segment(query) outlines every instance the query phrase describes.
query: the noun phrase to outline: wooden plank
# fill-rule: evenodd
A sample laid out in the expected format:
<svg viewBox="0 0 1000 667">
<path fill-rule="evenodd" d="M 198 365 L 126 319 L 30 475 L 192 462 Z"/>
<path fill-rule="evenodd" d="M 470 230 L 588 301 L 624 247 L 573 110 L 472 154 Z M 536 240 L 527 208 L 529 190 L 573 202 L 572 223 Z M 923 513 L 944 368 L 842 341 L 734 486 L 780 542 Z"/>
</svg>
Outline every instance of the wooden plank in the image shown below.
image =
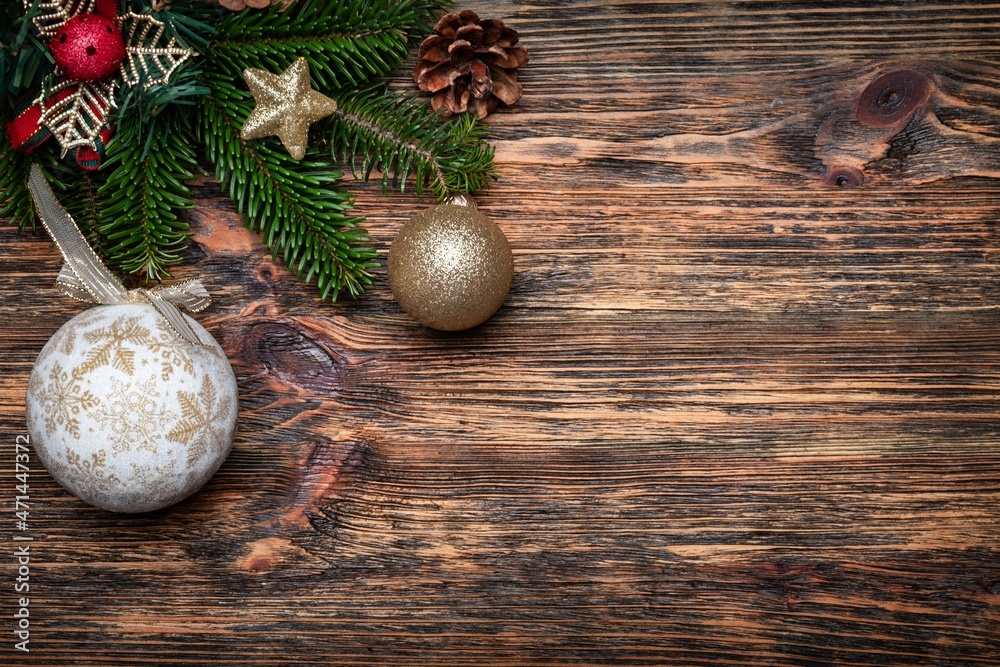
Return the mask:
<svg viewBox="0 0 1000 667">
<path fill-rule="evenodd" d="M 508 303 L 485 327 L 446 335 L 420 328 L 391 301 L 383 270 L 373 291 L 357 302 L 321 303 L 261 246 L 210 180 L 197 183 L 198 208 L 188 217 L 197 235 L 176 278 L 202 277 L 216 301 L 201 319 L 225 347 L 239 378 L 241 426 L 233 455 L 201 493 L 172 509 L 141 516 L 117 516 L 86 507 L 65 493 L 32 460 L 32 653 L 2 653 L 30 665 L 834 665 L 1000 665 L 1000 346 L 997 232 L 1000 123 L 1000 2 L 579 2 L 558 4 L 476 3 L 471 7 L 518 27 L 531 56 L 519 105 L 490 116 L 502 179 L 478 203 L 504 230 L 514 247 L 516 276 Z M 14 436 L 24 431 L 23 390 L 35 356 L 54 331 L 81 308 L 52 289 L 60 258 L 47 242 L 0 226 L 0 459 L 12 461 Z M 362 184 L 353 189 L 383 252 L 402 223 L 429 203 Z M 874 126 L 857 116 L 874 81 L 905 72 L 915 108 Z M 11 619 L 13 592 L 0 601 Z M 411 86 L 403 70 L 392 85 Z"/>
</svg>

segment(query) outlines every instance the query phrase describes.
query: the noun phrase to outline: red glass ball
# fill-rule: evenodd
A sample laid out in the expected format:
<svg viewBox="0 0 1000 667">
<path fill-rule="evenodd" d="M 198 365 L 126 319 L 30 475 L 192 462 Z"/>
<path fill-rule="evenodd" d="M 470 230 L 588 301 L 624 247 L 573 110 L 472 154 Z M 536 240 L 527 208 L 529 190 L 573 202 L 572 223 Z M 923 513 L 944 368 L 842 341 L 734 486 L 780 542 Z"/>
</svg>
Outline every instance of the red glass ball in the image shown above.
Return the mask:
<svg viewBox="0 0 1000 667">
<path fill-rule="evenodd" d="M 50 42 L 50 49 L 59 68 L 70 78 L 77 81 L 99 81 L 112 76 L 118 69 L 125 56 L 124 41 L 118 24 L 113 20 L 97 14 L 80 14 L 71 18 L 60 27 Z"/>
</svg>

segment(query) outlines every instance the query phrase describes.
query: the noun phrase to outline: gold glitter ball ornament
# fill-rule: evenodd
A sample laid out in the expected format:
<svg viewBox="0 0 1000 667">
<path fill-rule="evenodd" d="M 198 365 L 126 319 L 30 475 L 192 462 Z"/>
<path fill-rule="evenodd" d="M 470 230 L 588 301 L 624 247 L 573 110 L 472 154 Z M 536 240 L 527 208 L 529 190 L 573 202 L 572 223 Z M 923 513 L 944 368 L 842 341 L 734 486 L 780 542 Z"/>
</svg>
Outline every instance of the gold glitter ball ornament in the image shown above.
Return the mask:
<svg viewBox="0 0 1000 667">
<path fill-rule="evenodd" d="M 236 379 L 226 355 L 210 334 L 193 319 L 183 315 L 202 344 L 197 346 L 180 337 L 152 305 L 146 304 L 101 305 L 82 312 L 59 329 L 43 348 L 30 375 L 26 398 L 27 431 L 38 457 L 57 482 L 86 503 L 117 512 L 145 512 L 169 506 L 194 493 L 216 472 L 230 451 L 236 429 L 238 405 Z"/>
<path fill-rule="evenodd" d="M 455 203 L 439 205 L 418 213 L 402 227 L 391 245 L 388 262 L 388 275 L 393 296 L 403 309 L 428 327 L 446 331 L 464 330 L 475 326 L 490 318 L 505 301 L 513 278 L 513 258 L 508 241 L 498 226 L 471 205 L 461 205 L 462 199 Z"/>
<path fill-rule="evenodd" d="M 244 71 L 244 77 L 257 104 L 242 128 L 241 137 L 247 140 L 277 135 L 294 160 L 302 160 L 306 152 L 310 125 L 334 113 L 338 109 L 335 101 L 312 89 L 308 62 L 303 58 L 299 58 L 279 76 L 263 70 L 249 68 Z"/>
</svg>

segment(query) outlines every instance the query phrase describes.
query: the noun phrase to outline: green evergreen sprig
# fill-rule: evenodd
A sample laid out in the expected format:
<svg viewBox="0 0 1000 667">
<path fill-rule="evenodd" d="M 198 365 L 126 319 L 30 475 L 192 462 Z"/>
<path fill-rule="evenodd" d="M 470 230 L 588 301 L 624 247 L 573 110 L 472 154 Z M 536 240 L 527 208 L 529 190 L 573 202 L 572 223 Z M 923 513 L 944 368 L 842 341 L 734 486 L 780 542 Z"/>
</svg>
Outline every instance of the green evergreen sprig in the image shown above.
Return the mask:
<svg viewBox="0 0 1000 667">
<path fill-rule="evenodd" d="M 345 2 L 329 2 L 322 0 L 298 0 L 286 12 L 268 11 L 234 13 L 220 23 L 211 45 L 205 55 L 211 67 L 239 77 L 248 66 L 275 72 L 284 71 L 298 56 L 309 60 L 313 83 L 318 88 L 327 90 L 356 87 L 399 66 L 408 55 L 407 41 L 410 31 L 421 18 L 421 8 L 426 4 L 404 0 L 373 2 L 362 0 L 349 0 Z"/>
<path fill-rule="evenodd" d="M 0 217 L 18 226 L 19 231 L 35 231 L 41 226 L 36 207 L 27 186 L 32 163 L 38 163 L 54 190 L 61 199 L 64 207 L 77 222 L 79 228 L 93 248 L 100 254 L 105 244 L 99 229 L 99 215 L 100 201 L 97 195 L 97 188 L 103 181 L 100 175 L 83 171 L 58 159 L 58 154 L 50 152 L 32 156 L 13 150 L 6 142 L 0 142 L 0 192 L 3 196 L 0 200 Z"/>
<path fill-rule="evenodd" d="M 158 18 L 164 22 L 167 34 L 178 40 L 182 46 L 202 54 L 208 51 L 216 32 L 214 24 L 219 19 L 219 8 L 203 0 L 173 0 L 157 13 Z M 152 9 L 146 0 L 131 0 L 131 9 L 137 13 L 148 13 Z"/>
<path fill-rule="evenodd" d="M 72 166 L 68 166 L 63 162 L 58 162 L 49 182 L 57 181 L 56 190 L 64 207 L 73 218 L 90 245 L 99 256 L 107 257 L 107 240 L 101 231 L 102 208 L 107 204 L 98 191 L 105 181 L 104 174 L 84 171 Z"/>
<path fill-rule="evenodd" d="M 25 11 L 23 3 L 16 0 L 3 0 L 0 4 L 0 71 L 0 94 L 3 100 L 13 102 L 29 92 L 37 81 L 41 80 L 53 68 L 54 60 L 50 52 L 33 31 L 31 18 L 39 11 L 37 0 Z"/>
<path fill-rule="evenodd" d="M 427 101 L 400 93 L 389 92 L 384 84 L 378 84 L 361 91 L 353 91 L 337 96 L 338 110 L 330 124 L 329 134 L 333 157 L 350 166 L 353 176 L 367 181 L 373 171 L 381 171 L 383 191 L 387 191 L 390 186 L 404 191 L 408 177 L 413 176 L 417 195 L 422 195 L 425 189 L 439 200 L 444 200 L 449 193 L 478 191 L 488 187 L 490 179 L 497 178 L 493 168 L 493 148 L 485 142 L 486 130 L 469 115 L 450 123 L 442 123 Z"/>
<path fill-rule="evenodd" d="M 180 260 L 189 235 L 187 223 L 180 219 L 178 212 L 194 208 L 194 201 L 186 181 L 193 179 L 197 166 L 193 135 L 187 117 L 175 109 L 152 117 L 147 123 L 138 113 L 121 119 L 102 169 L 107 179 L 98 191 L 105 203 L 100 210 L 100 232 L 109 245 L 106 255 L 109 260 L 127 272 L 140 274 L 153 281 L 168 276 L 167 266 Z"/>
<path fill-rule="evenodd" d="M 18 227 L 19 231 L 29 230 L 33 232 L 39 227 L 39 221 L 37 210 L 28 187 L 28 181 L 32 160 L 30 156 L 12 149 L 8 142 L 3 142 L 3 152 L 0 163 L 0 216 Z"/>
<path fill-rule="evenodd" d="M 348 214 L 354 206 L 350 196 L 338 187 L 341 174 L 331 168 L 315 148 L 310 149 L 302 162 L 297 162 L 273 139 L 250 143 L 241 140 L 240 131 L 253 106 L 252 96 L 221 77 L 207 78 L 212 92 L 203 100 L 199 138 L 206 146 L 209 159 L 216 165 L 216 175 L 223 183 L 250 228 L 263 234 L 264 243 L 307 283 L 315 277 L 322 299 L 335 298 L 345 288 L 351 296 L 359 296 L 372 281 L 371 270 L 378 265 L 368 234 L 357 226 L 364 218 Z"/>
<path fill-rule="evenodd" d="M 447 0 L 298 0 L 286 11 L 253 9 L 233 14 L 203 0 L 174 0 L 156 16 L 165 23 L 167 33 L 202 55 L 177 70 L 168 85 L 120 87 L 113 119 L 116 129 L 100 171 L 87 174 L 61 158 L 53 140 L 29 156 L 0 147 L 0 215 L 24 229 L 35 229 L 39 220 L 26 185 L 31 162 L 40 164 L 67 209 L 102 258 L 123 271 L 155 280 L 169 275 L 167 268 L 181 259 L 190 234 L 181 214 L 194 206 L 187 182 L 198 169 L 196 161 L 202 150 L 250 228 L 262 233 L 265 244 L 307 283 L 315 279 L 322 299 L 336 299 L 342 291 L 357 297 L 371 284 L 377 256 L 341 180 L 341 163 L 363 180 L 379 172 L 384 190 L 411 185 L 418 194 L 428 193 L 441 200 L 450 193 L 482 191 L 493 177 L 493 150 L 486 142 L 485 128 L 468 117 L 445 123 L 424 101 L 371 82 L 403 64 L 410 49 L 428 33 Z M 340 112 L 314 129 L 314 145 L 301 163 L 293 160 L 275 138 L 244 142 L 239 132 L 254 103 L 242 79 L 243 70 L 252 67 L 280 74 L 299 56 L 309 60 L 314 87 L 338 100 Z M 0 0 L 0 111 L 6 112 L 24 94 L 34 94 L 53 67 L 51 53 L 35 36 L 20 0 Z M 124 0 L 122 10 L 150 12 L 150 0 Z"/>
</svg>

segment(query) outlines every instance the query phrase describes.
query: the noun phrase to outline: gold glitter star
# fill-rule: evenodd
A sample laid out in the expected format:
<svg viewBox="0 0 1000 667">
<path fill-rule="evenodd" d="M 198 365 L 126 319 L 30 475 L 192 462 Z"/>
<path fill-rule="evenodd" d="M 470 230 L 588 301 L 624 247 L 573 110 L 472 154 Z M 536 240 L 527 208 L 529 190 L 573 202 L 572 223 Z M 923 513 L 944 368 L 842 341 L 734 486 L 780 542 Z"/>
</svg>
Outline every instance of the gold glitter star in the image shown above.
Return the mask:
<svg viewBox="0 0 1000 667">
<path fill-rule="evenodd" d="M 312 89 L 308 62 L 303 58 L 299 58 L 279 76 L 262 70 L 249 68 L 244 71 L 244 77 L 257 104 L 242 128 L 241 136 L 245 140 L 277 135 L 295 160 L 301 160 L 305 155 L 310 125 L 334 113 L 337 108 L 336 102 Z"/>
</svg>

